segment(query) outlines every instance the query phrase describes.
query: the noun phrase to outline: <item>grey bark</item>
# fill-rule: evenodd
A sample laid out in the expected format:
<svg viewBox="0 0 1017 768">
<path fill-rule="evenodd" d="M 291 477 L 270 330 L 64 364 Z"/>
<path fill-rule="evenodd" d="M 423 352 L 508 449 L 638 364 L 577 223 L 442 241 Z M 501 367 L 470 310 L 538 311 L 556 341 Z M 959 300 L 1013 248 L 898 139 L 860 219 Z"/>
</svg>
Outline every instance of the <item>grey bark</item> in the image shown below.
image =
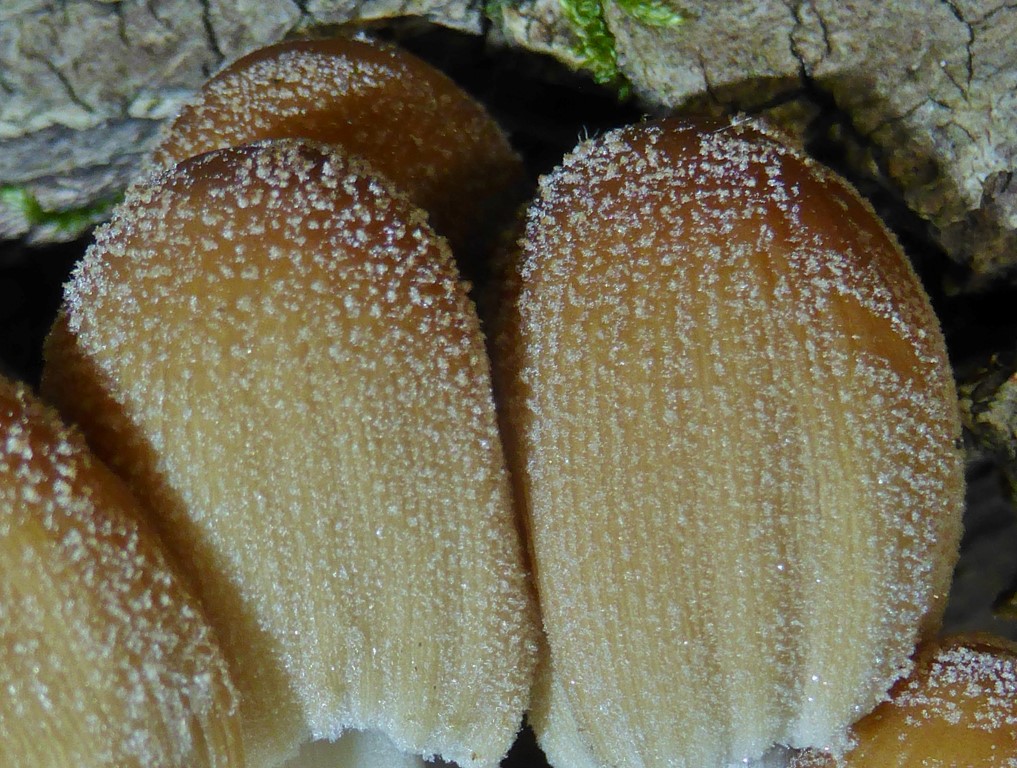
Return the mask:
<svg viewBox="0 0 1017 768">
<path fill-rule="evenodd" d="M 660 29 L 641 23 L 607 0 L 604 17 L 616 41 L 620 68 L 649 109 L 672 109 L 708 101 L 727 109 L 754 110 L 763 102 L 800 100 L 804 88 L 830 96 L 848 115 L 862 142 L 859 163 L 882 183 L 890 185 L 923 220 L 950 257 L 968 269 L 965 287 L 979 287 L 998 279 L 1017 281 L 1017 180 L 1017 3 L 916 0 L 846 4 L 825 0 L 740 0 L 728 3 L 687 2 L 676 6 L 686 19 L 680 27 Z M 26 188 L 45 211 L 79 208 L 113 197 L 135 170 L 158 127 L 218 67 L 248 50 L 294 33 L 355 20 L 413 14 L 477 34 L 484 29 L 480 3 L 467 0 L 216 0 L 12 0 L 0 12 L 0 188 Z M 495 20 L 500 41 L 548 53 L 577 67 L 576 35 L 557 0 L 503 2 Z M 0 238 L 27 235 L 44 242 L 61 236 L 61 228 L 29 221 L 23 210 L 0 201 Z M 792 131 L 809 109 L 783 114 Z"/>
<path fill-rule="evenodd" d="M 25 237 L 37 243 L 78 236 L 89 218 L 76 217 L 70 224 L 59 217 L 34 216 L 17 202 L 28 195 L 41 211 L 59 212 L 93 206 L 115 197 L 137 171 L 143 154 L 150 148 L 160 126 L 218 67 L 254 48 L 279 40 L 287 35 L 352 21 L 411 15 L 431 19 L 461 30 L 480 33 L 482 18 L 474 4 L 462 0 L 130 0 L 6 0 L 0 7 L 0 189 L 9 193 L 0 197 L 0 238 Z M 101 204 L 92 218 L 102 217 Z"/>
<path fill-rule="evenodd" d="M 605 0 L 605 19 L 616 41 L 620 67 L 648 108 L 669 109 L 710 101 L 727 109 L 755 110 L 763 101 L 790 101 L 804 88 L 830 96 L 848 115 L 863 144 L 858 161 L 882 183 L 893 186 L 951 257 L 968 269 L 967 287 L 981 287 L 995 279 L 1017 280 L 1017 82 L 1017 3 L 919 0 L 885 3 L 874 0 L 849 5 L 828 0 L 740 0 L 729 3 L 686 2 L 678 7 L 686 20 L 679 28 L 656 29 L 640 22 Z M 464 0 L 122 0 L 12 0 L 0 12 L 0 188 L 26 188 L 44 210 L 60 211 L 90 205 L 115 195 L 135 170 L 158 127 L 217 67 L 249 50 L 290 34 L 354 20 L 413 14 L 477 34 L 484 28 L 479 3 Z M 502 4 L 496 19 L 499 38 L 509 44 L 547 52 L 577 67 L 576 35 L 557 0 L 526 0 Z M 42 241 L 60 237 L 59 228 L 33 224 L 20 209 L 0 201 L 0 238 L 28 235 Z"/>
</svg>

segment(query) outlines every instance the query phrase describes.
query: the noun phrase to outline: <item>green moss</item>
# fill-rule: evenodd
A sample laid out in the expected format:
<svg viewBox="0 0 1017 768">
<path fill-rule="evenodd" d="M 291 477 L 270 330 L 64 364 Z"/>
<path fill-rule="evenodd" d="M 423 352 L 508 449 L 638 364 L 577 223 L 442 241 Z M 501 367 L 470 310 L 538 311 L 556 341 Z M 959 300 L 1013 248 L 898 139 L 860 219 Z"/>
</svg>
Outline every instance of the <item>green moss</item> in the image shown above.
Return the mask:
<svg viewBox="0 0 1017 768">
<path fill-rule="evenodd" d="M 575 52 L 585 68 L 589 70 L 598 83 L 615 85 L 624 96 L 629 89 L 618 65 L 615 39 L 606 22 L 604 12 L 605 4 L 609 2 L 638 22 L 647 26 L 662 28 L 674 28 L 683 23 L 683 16 L 667 4 L 666 0 L 559 0 L 566 17 L 576 32 L 579 40 Z"/>
<path fill-rule="evenodd" d="M 573 27 L 578 37 L 575 53 L 584 67 L 590 71 L 597 83 L 614 83 L 620 79 L 615 46 L 615 40 L 604 19 L 602 2 L 598 0 L 560 0 L 566 18 Z"/>
<path fill-rule="evenodd" d="M 56 210 L 45 208 L 27 188 L 13 186 L 0 187 L 0 203 L 15 210 L 33 227 L 49 227 L 60 233 L 69 234 L 78 234 L 107 215 L 110 209 L 119 201 L 119 197 L 110 198 L 90 205 L 72 209 Z"/>
<path fill-rule="evenodd" d="M 564 14 L 577 36 L 577 42 L 573 50 L 582 67 L 591 73 L 596 82 L 615 86 L 622 97 L 628 93 L 629 87 L 618 65 L 615 39 L 606 22 L 604 10 L 607 3 L 611 3 L 619 10 L 645 26 L 660 28 L 674 28 L 684 23 L 684 15 L 670 6 L 670 0 L 558 0 Z M 484 7 L 488 18 L 495 20 L 510 6 L 527 4 L 527 0 L 485 0 Z"/>
<path fill-rule="evenodd" d="M 671 7 L 663 0 L 609 0 L 621 10 L 637 21 L 647 26 L 659 28 L 674 28 L 681 25 L 684 21 L 683 15 Z"/>
</svg>

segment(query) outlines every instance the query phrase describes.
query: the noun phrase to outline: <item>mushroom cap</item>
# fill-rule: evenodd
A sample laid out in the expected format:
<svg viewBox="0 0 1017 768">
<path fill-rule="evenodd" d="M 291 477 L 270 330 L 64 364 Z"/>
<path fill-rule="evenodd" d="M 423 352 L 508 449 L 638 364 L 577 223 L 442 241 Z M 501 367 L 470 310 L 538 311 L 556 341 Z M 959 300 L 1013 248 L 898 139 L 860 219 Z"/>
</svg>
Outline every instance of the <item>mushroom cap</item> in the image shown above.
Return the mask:
<svg viewBox="0 0 1017 768">
<path fill-rule="evenodd" d="M 222 655 L 207 622 L 179 574 L 169 566 L 160 543 L 140 518 L 138 505 L 123 483 L 91 454 L 80 434 L 67 428 L 23 386 L 0 378 L 0 687 L 0 762 L 5 765 L 63 768 L 70 766 L 149 766 L 221 768 L 244 765 L 234 693 Z"/>
<path fill-rule="evenodd" d="M 708 124 L 672 119 L 623 128 L 582 144 L 545 180 L 531 209 L 494 348 L 506 413 L 507 452 L 526 509 L 531 549 L 550 654 L 530 718 L 552 763 L 562 765 L 716 766 L 761 756 L 771 744 L 845 747 L 847 726 L 875 705 L 909 666 L 914 643 L 938 625 L 958 547 L 963 485 L 956 400 L 941 334 L 927 298 L 902 251 L 871 210 L 847 184 L 750 124 Z"/>
<path fill-rule="evenodd" d="M 464 766 L 493 766 L 510 747 L 529 697 L 536 629 L 495 421 L 487 360 L 476 314 L 445 243 L 427 226 L 425 215 L 356 160 L 320 145 L 277 141 L 201 154 L 134 188 L 81 264 L 68 288 L 63 317 L 49 338 L 43 388 L 83 429 L 152 509 L 156 524 L 195 581 L 223 640 L 241 692 L 252 765 L 270 765 L 309 737 L 332 740 L 348 729 L 381 729 L 404 751 L 443 756 Z"/>
<path fill-rule="evenodd" d="M 911 766 L 978 766 L 982 768 L 1005 768 L 1017 762 L 1017 646 L 1011 641 L 989 635 L 976 634 L 956 636 L 932 642 L 920 648 L 913 672 L 894 686 L 889 698 L 852 728 L 854 746 L 842 761 L 816 752 L 794 756 L 791 768 L 907 768 Z"/>
<path fill-rule="evenodd" d="M 443 73 L 404 50 L 361 38 L 337 37 L 332 39 L 289 41 L 259 49 L 234 62 L 210 80 L 165 131 L 152 161 L 161 168 L 208 150 L 269 139 L 298 138 L 334 145 L 369 162 L 431 216 L 434 229 L 449 238 L 457 254 L 477 246 L 477 239 L 491 230 L 489 220 L 512 194 L 522 175 L 521 162 L 496 122 L 480 104 Z"/>
</svg>

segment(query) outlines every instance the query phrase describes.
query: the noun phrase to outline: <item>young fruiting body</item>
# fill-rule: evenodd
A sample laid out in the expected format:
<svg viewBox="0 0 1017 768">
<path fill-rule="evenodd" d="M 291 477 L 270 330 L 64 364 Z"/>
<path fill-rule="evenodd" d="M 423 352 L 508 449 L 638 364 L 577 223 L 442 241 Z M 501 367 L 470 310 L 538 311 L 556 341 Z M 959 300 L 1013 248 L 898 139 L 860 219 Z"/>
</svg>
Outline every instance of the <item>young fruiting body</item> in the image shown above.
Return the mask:
<svg viewBox="0 0 1017 768">
<path fill-rule="evenodd" d="M 791 761 L 792 768 L 922 768 L 932 766 L 977 766 L 981 768 L 1006 768 L 1017 764 L 1017 646 L 1003 638 L 973 634 L 933 642 L 919 651 L 913 672 L 895 685 L 888 700 L 852 727 L 852 750 L 842 759 L 814 752 L 797 755 Z"/>
<path fill-rule="evenodd" d="M 81 436 L 68 429 L 22 386 L 0 378 L 0 690 L 0 765 L 42 767 L 148 766 L 226 768 L 244 765 L 234 693 L 225 663 L 209 627 L 177 573 L 170 568 L 152 531 L 139 523 L 139 507 L 122 482 L 89 452 Z"/>
<path fill-rule="evenodd" d="M 488 367 L 476 315 L 444 241 L 433 234 L 421 212 L 348 157 L 316 145 L 282 141 L 205 153 L 134 189 L 87 254 L 68 288 L 64 311 L 48 342 L 43 389 L 79 424 L 154 512 L 155 523 L 193 578 L 221 634 L 239 684 L 252 765 L 270 765 L 308 738 L 334 739 L 347 729 L 380 730 L 405 752 L 440 756 L 464 766 L 492 766 L 508 750 L 528 701 L 535 627 L 495 422 Z"/>
<path fill-rule="evenodd" d="M 772 744 L 845 748 L 847 725 L 872 708 L 907 669 L 915 641 L 935 628 L 943 606 L 959 536 L 962 472 L 953 386 L 936 320 L 906 257 L 866 204 L 843 182 L 748 124 L 703 126 L 677 119 L 624 128 L 583 144 L 545 179 L 529 215 L 508 306 L 498 324 L 495 356 L 505 400 L 506 446 L 520 487 L 550 652 L 531 719 L 553 765 L 712 766 L 759 757 Z"/>
<path fill-rule="evenodd" d="M 497 124 L 481 105 L 439 70 L 397 47 L 340 36 L 334 39 L 291 41 L 260 49 L 238 60 L 209 81 L 169 127 L 155 153 L 154 163 L 164 167 L 205 151 L 267 139 L 300 138 L 333 145 L 364 160 L 404 191 L 414 203 L 429 213 L 435 230 L 449 238 L 456 253 L 462 257 L 490 227 L 490 219 L 521 177 L 521 163 Z"/>
</svg>

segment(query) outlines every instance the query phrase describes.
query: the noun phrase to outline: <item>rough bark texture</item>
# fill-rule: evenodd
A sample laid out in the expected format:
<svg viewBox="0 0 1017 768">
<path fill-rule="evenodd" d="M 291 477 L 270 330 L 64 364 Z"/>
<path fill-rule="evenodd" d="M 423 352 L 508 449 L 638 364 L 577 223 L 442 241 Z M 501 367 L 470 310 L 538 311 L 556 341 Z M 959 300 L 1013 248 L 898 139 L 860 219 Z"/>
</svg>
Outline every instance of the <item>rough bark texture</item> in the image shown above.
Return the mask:
<svg viewBox="0 0 1017 768">
<path fill-rule="evenodd" d="M 768 104 L 832 99 L 848 117 L 861 151 L 854 153 L 863 169 L 900 194 L 950 256 L 964 267 L 959 280 L 965 288 L 982 287 L 998 279 L 1017 280 L 1017 48 L 1017 3 L 928 0 L 842 4 L 828 0 L 739 0 L 729 3 L 688 2 L 673 6 L 685 17 L 681 26 L 655 27 L 604 1 L 604 20 L 614 39 L 619 67 L 647 108 L 667 109 L 711 101 L 722 109 L 755 111 Z M 414 15 L 480 34 L 485 23 L 477 1 L 451 0 L 169 0 L 156 4 L 132 0 L 13 0 L 0 15 L 0 187 L 9 191 L 0 201 L 0 237 L 25 236 L 42 242 L 77 235 L 82 222 L 45 214 L 99 204 L 118 194 L 158 127 L 213 70 L 247 50 L 292 34 L 357 20 Z M 578 35 L 559 0 L 499 2 L 493 15 L 499 40 L 548 54 L 579 67 Z M 26 190 L 37 205 L 30 211 L 9 190 Z M 794 129 L 805 108 L 786 122 Z"/>
<path fill-rule="evenodd" d="M 348 22 L 409 15 L 436 20 L 451 27 L 480 34 L 482 18 L 475 5 L 464 0 L 166 0 L 155 3 L 138 0 L 12 0 L 0 7 L 0 192 L 0 239 L 25 236 L 36 243 L 74 238 L 93 220 L 103 218 L 103 203 L 115 198 L 136 171 L 141 157 L 150 147 L 162 120 L 174 114 L 185 99 L 224 63 L 254 48 L 296 33 Z M 58 213 L 84 208 L 94 209 L 69 218 Z"/>
</svg>

